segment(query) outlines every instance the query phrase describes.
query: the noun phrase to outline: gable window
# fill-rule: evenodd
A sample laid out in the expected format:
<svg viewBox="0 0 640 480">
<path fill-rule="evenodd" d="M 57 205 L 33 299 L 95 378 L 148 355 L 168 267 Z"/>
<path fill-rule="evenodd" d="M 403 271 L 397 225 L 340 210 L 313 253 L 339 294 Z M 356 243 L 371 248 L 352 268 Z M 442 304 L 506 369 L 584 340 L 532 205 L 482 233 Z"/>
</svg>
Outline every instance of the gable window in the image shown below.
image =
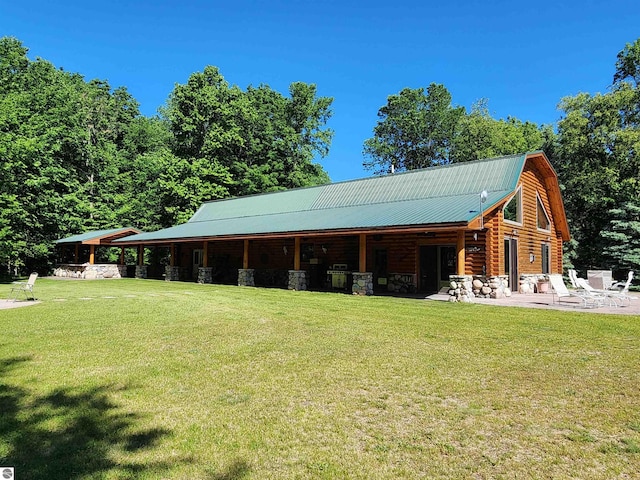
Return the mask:
<svg viewBox="0 0 640 480">
<path fill-rule="evenodd" d="M 503 210 L 504 220 L 510 222 L 522 224 L 522 187 L 519 187 L 516 192 L 514 196 L 508 201 Z"/>
<path fill-rule="evenodd" d="M 551 223 L 543 204 L 539 195 L 537 195 L 537 228 L 542 230 L 549 231 L 551 227 Z"/>
</svg>

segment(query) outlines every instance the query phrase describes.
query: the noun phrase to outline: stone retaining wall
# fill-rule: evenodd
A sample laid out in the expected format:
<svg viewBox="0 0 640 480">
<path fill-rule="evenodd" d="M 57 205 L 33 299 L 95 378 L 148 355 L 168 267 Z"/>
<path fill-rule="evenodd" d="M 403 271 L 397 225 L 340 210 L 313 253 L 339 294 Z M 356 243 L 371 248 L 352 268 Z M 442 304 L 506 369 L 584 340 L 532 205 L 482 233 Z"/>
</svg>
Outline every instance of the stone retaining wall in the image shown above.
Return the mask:
<svg viewBox="0 0 640 480">
<path fill-rule="evenodd" d="M 495 298 L 509 297 L 512 293 L 508 285 L 508 276 L 494 276 L 490 277 L 465 275 L 461 276 L 453 275 L 450 278 L 449 301 L 454 302 L 472 302 L 474 298 Z"/>
<path fill-rule="evenodd" d="M 416 275 L 412 273 L 389 273 L 387 281 L 387 288 L 389 292 L 402 293 L 415 293 L 417 289 Z"/>
<path fill-rule="evenodd" d="M 187 271 L 186 267 L 175 266 L 165 265 L 165 281 L 176 281 L 185 280 L 187 276 Z"/>
<path fill-rule="evenodd" d="M 542 281 L 543 282 L 548 282 L 548 277 L 544 274 L 521 274 L 519 282 L 519 293 L 534 293 L 539 291 L 538 283 Z"/>
<path fill-rule="evenodd" d="M 73 265 L 68 264 L 64 265 L 60 265 L 54 270 L 53 275 L 57 277 L 70 278 L 93 279 L 123 278 L 127 276 L 127 269 L 126 265 L 103 264 L 93 264 Z"/>
</svg>

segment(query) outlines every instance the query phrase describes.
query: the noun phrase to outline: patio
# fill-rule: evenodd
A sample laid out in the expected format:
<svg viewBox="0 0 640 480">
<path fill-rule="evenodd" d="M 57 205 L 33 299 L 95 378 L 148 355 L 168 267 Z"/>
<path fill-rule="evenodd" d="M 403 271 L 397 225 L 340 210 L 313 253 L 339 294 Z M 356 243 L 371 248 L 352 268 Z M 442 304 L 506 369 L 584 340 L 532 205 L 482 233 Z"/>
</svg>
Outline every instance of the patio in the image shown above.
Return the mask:
<svg viewBox="0 0 640 480">
<path fill-rule="evenodd" d="M 637 297 L 628 305 L 618 307 L 606 305 L 602 307 L 594 308 L 583 308 L 581 300 L 577 298 L 563 299 L 559 302 L 558 297 L 552 293 L 513 294 L 509 297 L 505 297 L 498 299 L 474 298 L 472 303 L 496 306 L 506 306 L 558 310 L 564 311 L 581 312 L 600 314 L 615 314 L 640 315 L 640 293 L 635 292 L 631 292 L 631 295 Z M 440 301 L 449 301 L 449 294 L 439 294 L 427 296 L 426 299 Z"/>
</svg>

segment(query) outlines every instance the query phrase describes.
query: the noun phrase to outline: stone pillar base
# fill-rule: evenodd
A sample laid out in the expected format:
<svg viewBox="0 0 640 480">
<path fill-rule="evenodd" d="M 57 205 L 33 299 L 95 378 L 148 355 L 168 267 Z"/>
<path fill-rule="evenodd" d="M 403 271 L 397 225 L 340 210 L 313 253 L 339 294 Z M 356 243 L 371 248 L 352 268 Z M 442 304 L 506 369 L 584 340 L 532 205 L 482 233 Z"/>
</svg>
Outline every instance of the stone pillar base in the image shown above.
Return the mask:
<svg viewBox="0 0 640 480">
<path fill-rule="evenodd" d="M 136 265 L 135 276 L 135 278 L 146 279 L 147 277 L 147 265 Z"/>
<path fill-rule="evenodd" d="M 304 270 L 289 270 L 289 276 L 288 289 L 291 290 L 299 290 L 297 291 L 307 290 L 306 271 Z"/>
<path fill-rule="evenodd" d="M 353 294 L 362 295 L 373 295 L 373 272 L 353 272 L 353 281 L 352 290 Z"/>
<path fill-rule="evenodd" d="M 238 286 L 248 286 L 252 287 L 255 286 L 254 275 L 254 269 L 238 269 Z"/>
<path fill-rule="evenodd" d="M 180 279 L 180 267 L 178 266 L 172 266 L 169 265 L 165 266 L 165 281 L 179 281 Z"/>
<path fill-rule="evenodd" d="M 212 280 L 212 272 L 213 268 L 211 267 L 199 267 L 198 272 L 198 276 L 197 283 L 204 284 L 209 284 L 213 283 Z"/>
</svg>

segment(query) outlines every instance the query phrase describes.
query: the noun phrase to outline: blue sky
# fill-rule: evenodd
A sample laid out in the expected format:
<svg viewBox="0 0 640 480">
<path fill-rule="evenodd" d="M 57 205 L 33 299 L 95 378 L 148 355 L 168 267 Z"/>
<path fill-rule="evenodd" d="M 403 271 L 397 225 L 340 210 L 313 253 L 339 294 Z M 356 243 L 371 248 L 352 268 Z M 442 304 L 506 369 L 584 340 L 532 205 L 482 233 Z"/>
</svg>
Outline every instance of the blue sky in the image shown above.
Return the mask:
<svg viewBox="0 0 640 480">
<path fill-rule="evenodd" d="M 258 1 L 128 1 L 92 2 L 35 0 L 28 2 L 0 1 L 0 35 L 18 37 L 29 50 L 30 59 L 43 58 L 68 71 L 108 81 L 112 87 L 125 86 L 136 99 L 144 115 L 153 115 L 166 100 L 176 83 L 185 83 L 191 73 L 203 70 L 206 65 L 217 65 L 228 82 L 240 86 L 266 84 L 286 95 L 290 82 L 299 81 L 317 84 L 319 95 L 334 97 L 333 116 L 327 125 L 336 132 L 329 155 L 320 161 L 334 182 L 371 175 L 362 168 L 362 146 L 376 124 L 378 110 L 389 96 L 405 88 L 427 87 L 431 82 L 443 83 L 452 94 L 454 104 L 469 107 L 480 98 L 488 98 L 490 113 L 498 119 L 510 116 L 539 123 L 555 123 L 561 117 L 556 105 L 562 97 L 583 92 L 605 92 L 611 83 L 617 53 L 640 36 L 640 9 L 636 0 L 515 2 L 466 0 L 442 2 L 398 0 Z"/>
</svg>

